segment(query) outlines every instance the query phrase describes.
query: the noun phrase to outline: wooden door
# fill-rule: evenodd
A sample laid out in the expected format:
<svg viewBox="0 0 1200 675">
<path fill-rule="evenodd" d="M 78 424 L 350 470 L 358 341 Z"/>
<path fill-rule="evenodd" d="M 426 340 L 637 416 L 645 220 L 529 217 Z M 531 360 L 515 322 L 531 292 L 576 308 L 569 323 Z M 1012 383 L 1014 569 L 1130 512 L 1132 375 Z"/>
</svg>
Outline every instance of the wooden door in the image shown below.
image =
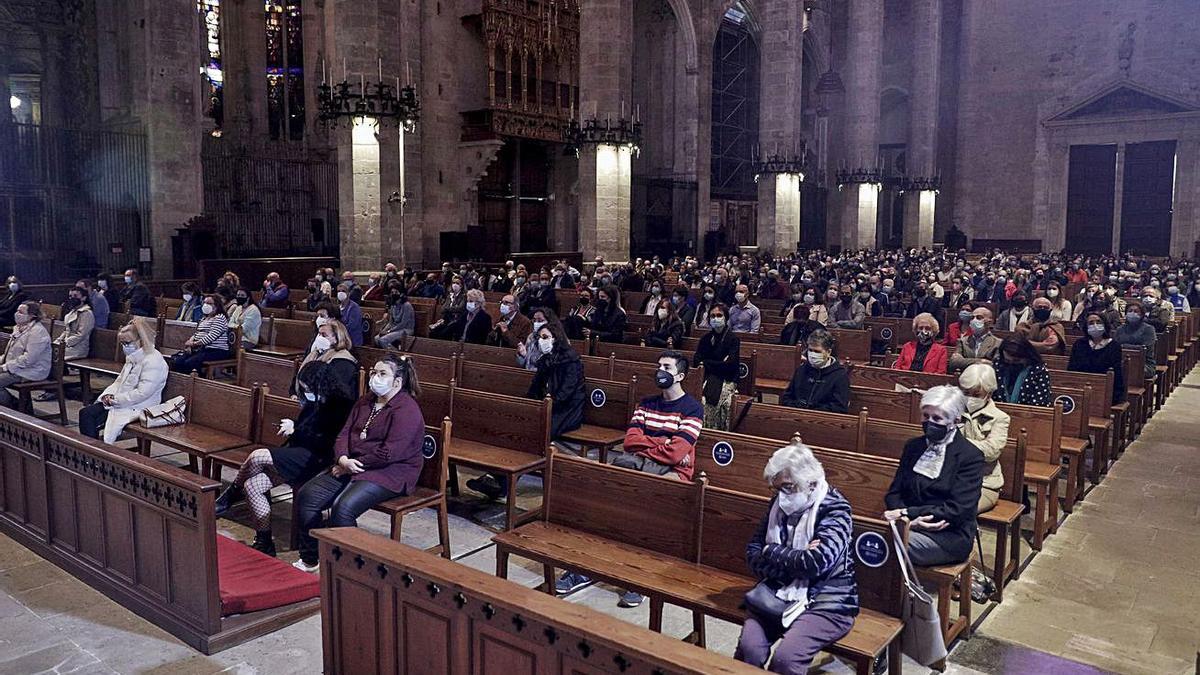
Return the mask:
<svg viewBox="0 0 1200 675">
<path fill-rule="evenodd" d="M 1154 256 L 1167 256 L 1169 252 L 1172 223 L 1176 141 L 1170 140 L 1130 144 L 1126 146 L 1123 182 L 1120 248 L 1122 253 L 1129 252 Z"/>
<path fill-rule="evenodd" d="M 1074 145 L 1070 147 L 1066 226 L 1067 234 L 1065 247 L 1068 251 L 1086 253 L 1106 253 L 1111 251 L 1115 193 L 1116 145 Z"/>
</svg>

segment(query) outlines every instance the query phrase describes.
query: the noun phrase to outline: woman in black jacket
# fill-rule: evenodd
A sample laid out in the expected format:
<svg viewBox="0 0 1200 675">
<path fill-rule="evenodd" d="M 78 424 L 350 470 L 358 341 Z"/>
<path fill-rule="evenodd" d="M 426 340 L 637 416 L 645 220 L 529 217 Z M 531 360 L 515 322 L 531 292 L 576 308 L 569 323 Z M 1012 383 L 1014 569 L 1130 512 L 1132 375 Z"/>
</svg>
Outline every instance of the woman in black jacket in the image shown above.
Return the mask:
<svg viewBox="0 0 1200 675">
<path fill-rule="evenodd" d="M 664 298 L 658 302 L 655 311 L 655 316 L 652 329 L 646 334 L 643 340 L 646 346 L 678 349 L 684 337 L 685 327 L 682 321 L 678 318 L 674 305 L 670 299 Z"/>
<path fill-rule="evenodd" d="M 959 388 L 947 384 L 929 389 L 921 398 L 924 435 L 907 443 L 885 501 L 885 519 L 892 520 L 906 518 L 910 519 L 909 553 L 914 565 L 927 566 L 957 563 L 968 560 L 977 529 L 976 519 L 985 462 L 981 451 L 958 431 L 958 422 L 966 408 L 966 397 Z"/>
<path fill-rule="evenodd" d="M 626 311 L 621 307 L 620 292 L 616 286 L 611 284 L 599 289 L 596 294 L 596 307 L 590 318 L 588 326 L 583 332 L 584 338 L 590 338 L 591 334 L 596 334 L 601 342 L 622 343 L 627 320 Z"/>
<path fill-rule="evenodd" d="M 1114 372 L 1112 403 L 1117 404 L 1124 400 L 1126 393 L 1126 387 L 1123 371 L 1122 346 L 1113 339 L 1111 327 L 1106 316 L 1099 312 L 1087 312 L 1084 317 L 1088 338 L 1076 340 L 1072 348 L 1067 369 L 1070 371 L 1103 374 L 1110 370 Z"/>
<path fill-rule="evenodd" d="M 725 305 L 718 303 L 711 308 L 708 315 L 708 322 L 711 330 L 702 337 L 693 361 L 704 366 L 703 400 L 704 408 L 704 427 L 728 431 L 730 412 L 740 373 L 740 340 L 728 326 L 728 311 Z"/>
<path fill-rule="evenodd" d="M 810 319 L 810 307 L 802 303 L 798 303 L 792 308 L 791 319 L 785 326 L 780 335 L 779 343 L 787 346 L 806 343 L 808 336 L 816 330 L 823 329 L 824 325 Z"/>
<path fill-rule="evenodd" d="M 585 400 L 583 364 L 559 322 L 549 322 L 538 328 L 535 347 L 543 354 L 537 361 L 537 368 L 526 397 L 537 400 L 550 396 L 552 400 L 551 439 L 557 441 L 566 433 L 576 430 L 582 425 Z M 468 487 L 492 499 L 504 498 L 508 492 L 508 485 L 492 475 L 486 474 L 466 482 Z"/>
<path fill-rule="evenodd" d="M 779 399 L 782 405 L 812 410 L 840 413 L 848 413 L 850 385 L 848 372 L 832 355 L 834 342 L 830 333 L 823 329 L 812 332 L 807 339 L 807 350 L 804 363 L 796 369 L 788 388 Z"/>
<path fill-rule="evenodd" d="M 281 447 L 255 449 L 244 461 L 232 483 L 216 500 L 216 515 L 220 517 L 226 514 L 234 504 L 244 496 L 249 506 L 256 535 L 252 547 L 271 556 L 275 555 L 270 523 L 271 514 L 269 492 L 273 487 L 286 483 L 296 486 L 302 485 L 332 464 L 334 440 L 344 425 L 354 403 L 356 393 L 337 375 L 329 364 L 315 359 L 305 365 L 297 376 L 297 384 L 302 403 L 296 420 L 284 419 L 279 422 L 279 435 L 287 439 Z"/>
</svg>

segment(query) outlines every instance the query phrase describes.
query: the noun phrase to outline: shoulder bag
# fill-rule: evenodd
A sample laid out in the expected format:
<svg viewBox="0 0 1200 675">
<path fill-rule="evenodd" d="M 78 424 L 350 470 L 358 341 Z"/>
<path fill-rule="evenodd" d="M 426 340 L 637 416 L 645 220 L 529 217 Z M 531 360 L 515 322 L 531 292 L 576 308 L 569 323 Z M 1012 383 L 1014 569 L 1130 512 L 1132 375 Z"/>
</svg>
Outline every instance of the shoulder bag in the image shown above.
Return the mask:
<svg viewBox="0 0 1200 675">
<path fill-rule="evenodd" d="M 944 659 L 948 655 L 941 627 L 941 623 L 934 600 L 921 586 L 904 542 L 894 521 L 888 521 L 893 533 L 894 543 L 906 588 L 906 594 L 901 618 L 904 623 L 902 638 L 903 653 L 923 665 L 928 667 Z"/>
<path fill-rule="evenodd" d="M 154 428 L 182 424 L 186 422 L 186 399 L 181 395 L 160 404 L 143 409 L 139 416 L 140 422 L 144 428 Z"/>
</svg>

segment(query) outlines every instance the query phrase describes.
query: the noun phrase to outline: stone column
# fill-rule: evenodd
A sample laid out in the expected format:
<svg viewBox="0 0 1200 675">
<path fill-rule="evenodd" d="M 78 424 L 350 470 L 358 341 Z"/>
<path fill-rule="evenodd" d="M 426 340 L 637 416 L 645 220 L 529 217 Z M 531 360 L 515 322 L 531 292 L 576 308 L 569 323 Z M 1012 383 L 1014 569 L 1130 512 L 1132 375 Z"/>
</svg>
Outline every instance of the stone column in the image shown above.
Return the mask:
<svg viewBox="0 0 1200 675">
<path fill-rule="evenodd" d="M 380 148 L 374 121 L 357 121 L 349 131 L 340 131 L 338 160 L 339 218 L 341 237 L 341 261 L 343 269 L 356 270 L 373 270 L 382 268 L 383 243 L 381 234 L 380 191 Z"/>
<path fill-rule="evenodd" d="M 224 134 L 242 144 L 265 138 L 269 130 L 267 106 L 265 10 L 263 2 L 247 1 L 222 4 L 222 53 L 225 82 L 223 98 L 224 108 Z M 307 85 L 312 84 L 312 70 L 305 72 Z"/>
<path fill-rule="evenodd" d="M 1117 146 L 1114 181 L 1114 206 L 1111 243 L 1110 253 L 1117 254 L 1121 253 L 1121 244 L 1124 174 L 1126 154 L 1126 143 L 1120 142 Z"/>
<path fill-rule="evenodd" d="M 910 125 L 907 149 L 907 168 L 910 175 L 929 177 L 935 174 L 936 145 L 938 122 L 938 105 L 940 49 L 941 0 L 912 0 L 913 22 L 912 59 L 912 76 L 910 102 Z M 904 193 L 903 247 L 932 247 L 933 240 L 936 193 L 929 191 L 909 191 Z"/>
<path fill-rule="evenodd" d="M 510 222 L 509 227 L 509 252 L 521 252 L 521 230 L 522 222 L 520 197 L 522 192 L 521 177 L 521 142 L 519 138 L 510 140 L 513 149 L 510 166 L 512 179 L 511 184 L 511 203 L 509 211 Z"/>
<path fill-rule="evenodd" d="M 759 135 L 762 154 L 790 156 L 798 154 L 801 146 L 802 101 L 802 54 L 804 14 L 793 1 L 771 0 L 760 6 L 763 30 L 761 34 Z M 794 175 L 760 175 L 758 186 L 757 219 L 758 249 L 774 253 L 786 253 L 794 250 L 799 238 L 800 198 L 798 177 Z"/>
<path fill-rule="evenodd" d="M 623 100 L 627 117 L 632 103 L 632 0 L 590 0 L 580 4 L 581 57 L 580 82 L 580 109 L 584 120 L 595 117 L 602 121 L 620 119 Z M 611 261 L 629 260 L 631 169 L 632 154 L 628 148 L 589 145 L 580 149 L 579 188 L 579 241 L 585 260 L 600 255 Z"/>
<path fill-rule="evenodd" d="M 849 167 L 873 167 L 878 163 L 879 97 L 881 82 L 884 6 L 882 0 L 848 0 L 845 113 L 844 117 L 845 133 L 844 159 Z M 841 192 L 841 243 L 844 249 L 876 246 L 878 195 L 877 185 L 844 185 Z"/>
<path fill-rule="evenodd" d="M 161 0 L 146 3 L 144 41 L 139 47 L 145 50 L 146 82 L 144 118 L 146 126 L 150 197 L 149 241 L 143 240 L 140 245 L 152 248 L 151 276 L 170 279 L 174 274 L 171 236 L 192 218 L 201 214 L 203 207 L 200 106 L 199 98 L 201 57 L 195 48 L 198 27 L 195 0 Z"/>
</svg>

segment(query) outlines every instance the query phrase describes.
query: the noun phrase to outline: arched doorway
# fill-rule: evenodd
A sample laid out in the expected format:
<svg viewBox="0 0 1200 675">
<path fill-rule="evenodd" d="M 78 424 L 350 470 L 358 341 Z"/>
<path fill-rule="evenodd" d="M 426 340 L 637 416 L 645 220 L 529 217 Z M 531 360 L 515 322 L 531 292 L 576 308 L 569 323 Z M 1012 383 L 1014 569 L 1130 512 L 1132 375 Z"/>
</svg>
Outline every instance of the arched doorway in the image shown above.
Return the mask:
<svg viewBox="0 0 1200 675">
<path fill-rule="evenodd" d="M 740 1 L 726 11 L 719 26 L 713 48 L 711 179 L 710 196 L 713 206 L 713 216 L 719 219 L 719 229 L 710 233 L 705 243 L 705 255 L 710 258 L 719 251 L 739 246 L 756 245 L 756 208 L 757 190 L 754 178 L 754 154 L 757 150 L 759 109 L 759 48 L 751 16 Z M 774 149 L 764 148 L 763 153 L 771 153 Z"/>
</svg>

